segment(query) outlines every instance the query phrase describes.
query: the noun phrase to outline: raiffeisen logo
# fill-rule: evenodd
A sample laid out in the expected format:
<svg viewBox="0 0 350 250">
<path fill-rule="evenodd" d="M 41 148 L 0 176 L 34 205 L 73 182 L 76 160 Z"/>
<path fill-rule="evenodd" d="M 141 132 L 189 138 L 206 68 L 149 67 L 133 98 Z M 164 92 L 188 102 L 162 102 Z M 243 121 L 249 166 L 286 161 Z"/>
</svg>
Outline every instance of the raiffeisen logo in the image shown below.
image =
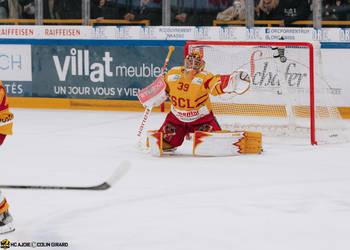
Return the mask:
<svg viewBox="0 0 350 250">
<path fill-rule="evenodd" d="M 81 50 L 72 48 L 69 55 L 66 55 L 63 60 L 57 55 L 53 55 L 53 59 L 59 81 L 66 81 L 68 74 L 79 77 L 85 76 L 89 76 L 90 80 L 95 83 L 100 82 L 104 82 L 106 77 L 136 77 L 141 78 L 146 77 L 158 77 L 161 71 L 161 68 L 152 64 L 147 63 L 143 63 L 137 66 L 133 65 L 126 66 L 124 62 L 123 65 L 113 65 L 113 63 L 117 61 L 111 56 L 110 52 L 105 51 L 101 61 L 92 62 L 90 56 L 89 50 Z"/>
</svg>

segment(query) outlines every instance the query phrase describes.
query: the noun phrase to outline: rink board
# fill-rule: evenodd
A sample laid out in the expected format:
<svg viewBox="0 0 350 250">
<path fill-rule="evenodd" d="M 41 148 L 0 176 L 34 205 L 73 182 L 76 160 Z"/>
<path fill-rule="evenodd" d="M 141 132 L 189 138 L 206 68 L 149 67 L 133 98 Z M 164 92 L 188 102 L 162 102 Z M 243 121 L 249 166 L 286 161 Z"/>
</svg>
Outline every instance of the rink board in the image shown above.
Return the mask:
<svg viewBox="0 0 350 250">
<path fill-rule="evenodd" d="M 183 64 L 184 45 L 187 40 L 153 40 L 156 36 L 146 40 L 121 40 L 81 39 L 0 39 L 1 58 L 0 65 L 0 78 L 3 82 L 12 107 L 36 108 L 75 109 L 110 110 L 119 110 L 142 111 L 143 107 L 138 103 L 137 92 L 153 82 L 160 73 L 168 48 L 171 44 L 176 48 L 170 60 L 168 67 L 178 66 Z M 347 63 L 350 59 L 349 42 L 322 42 L 322 48 L 324 73 L 328 79 L 332 80 L 333 93 L 335 97 L 336 103 L 344 118 L 350 118 L 350 85 L 346 76 L 343 72 L 347 72 Z M 167 112 L 167 107 L 158 109 Z"/>
</svg>

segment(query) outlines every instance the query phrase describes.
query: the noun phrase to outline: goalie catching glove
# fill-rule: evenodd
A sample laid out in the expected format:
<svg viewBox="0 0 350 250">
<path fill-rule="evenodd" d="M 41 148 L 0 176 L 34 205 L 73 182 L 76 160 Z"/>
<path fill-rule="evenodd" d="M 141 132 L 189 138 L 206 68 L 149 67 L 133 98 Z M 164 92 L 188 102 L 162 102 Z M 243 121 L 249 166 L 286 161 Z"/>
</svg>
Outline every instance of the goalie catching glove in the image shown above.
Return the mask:
<svg viewBox="0 0 350 250">
<path fill-rule="evenodd" d="M 223 92 L 228 93 L 234 93 L 238 95 L 241 95 L 248 91 L 250 87 L 251 81 L 252 83 L 251 78 L 249 74 L 246 71 L 242 70 L 236 70 L 230 75 L 223 75 L 221 76 L 222 88 Z"/>
</svg>

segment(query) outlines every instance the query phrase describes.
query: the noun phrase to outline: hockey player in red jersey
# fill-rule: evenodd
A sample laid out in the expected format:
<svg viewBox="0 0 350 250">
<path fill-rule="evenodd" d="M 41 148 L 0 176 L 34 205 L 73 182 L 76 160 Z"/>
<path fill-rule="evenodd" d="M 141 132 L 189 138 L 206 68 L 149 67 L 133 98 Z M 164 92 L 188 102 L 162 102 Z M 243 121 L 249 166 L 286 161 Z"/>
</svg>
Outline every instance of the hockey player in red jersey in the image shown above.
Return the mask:
<svg viewBox="0 0 350 250">
<path fill-rule="evenodd" d="M 12 126 L 13 114 L 9 110 L 6 93 L 3 85 L 0 80 L 0 147 L 4 142 L 6 136 L 12 134 Z M 0 234 L 7 233 L 15 230 L 13 223 L 13 219 L 8 210 L 9 206 L 6 199 L 0 189 Z M 1 152 L 1 147 L 0 150 Z"/>
<path fill-rule="evenodd" d="M 171 102 L 171 109 L 159 131 L 163 133 L 163 149 L 169 149 L 179 147 L 183 142 L 184 138 L 187 133 L 192 133 L 197 130 L 209 132 L 222 130 L 213 115 L 210 101 L 209 94 L 216 95 L 222 94 L 223 90 L 220 83 L 220 76 L 215 76 L 211 73 L 204 70 L 205 63 L 199 52 L 193 52 L 185 58 L 185 66 L 181 67 L 174 67 L 165 75 L 164 80 L 166 84 L 166 91 Z"/>
<path fill-rule="evenodd" d="M 163 78 L 165 85 L 165 89 L 166 95 L 160 94 L 152 98 L 154 101 L 152 107 L 159 105 L 165 101 L 165 96 L 169 97 L 171 104 L 171 110 L 168 114 L 163 124 L 159 130 L 148 131 L 148 145 L 152 154 L 161 156 L 163 151 L 170 151 L 175 149 L 183 143 L 186 134 L 190 133 L 194 133 L 194 139 L 193 154 L 198 155 L 231 155 L 237 153 L 253 153 L 260 152 L 261 134 L 258 135 L 257 149 L 252 150 L 247 148 L 242 141 L 248 138 L 248 135 L 256 136 L 256 133 L 244 131 L 233 135 L 228 131 L 222 131 L 214 116 L 210 99 L 210 95 L 214 96 L 229 93 L 234 93 L 237 83 L 246 85 L 249 89 L 250 79 L 248 74 L 242 70 L 234 71 L 226 82 L 220 75 L 215 75 L 203 69 L 206 65 L 201 53 L 194 51 L 186 56 L 183 66 L 171 68 Z M 233 136 L 235 139 L 232 143 L 242 143 L 233 149 L 229 149 L 223 148 L 215 144 L 219 141 L 225 141 L 222 145 L 228 141 L 230 144 Z M 213 149 L 204 147 L 203 145 L 213 145 Z M 199 136 L 201 140 L 197 140 Z M 214 133 L 220 131 L 220 133 Z"/>
</svg>

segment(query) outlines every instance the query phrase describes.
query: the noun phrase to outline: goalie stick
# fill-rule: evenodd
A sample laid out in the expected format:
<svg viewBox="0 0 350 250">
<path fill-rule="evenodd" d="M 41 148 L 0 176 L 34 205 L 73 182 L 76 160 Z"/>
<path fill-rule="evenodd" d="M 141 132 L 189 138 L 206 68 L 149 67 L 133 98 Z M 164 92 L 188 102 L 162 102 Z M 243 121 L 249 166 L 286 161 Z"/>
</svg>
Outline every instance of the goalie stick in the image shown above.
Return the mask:
<svg viewBox="0 0 350 250">
<path fill-rule="evenodd" d="M 153 107 L 151 107 L 145 106 L 145 109 L 141 123 L 137 131 L 137 136 L 139 139 L 137 143 L 137 147 L 140 148 L 142 148 L 142 139 L 143 131 L 150 115 Z M 161 71 L 160 76 L 161 77 L 163 76 L 165 69 L 169 61 L 171 55 L 175 48 L 174 46 L 169 46 L 168 49 L 168 53 Z M 142 89 L 138 94 L 139 100 L 140 98 L 140 92 L 142 92 Z M 147 89 L 147 88 L 148 87 L 144 88 Z"/>
<path fill-rule="evenodd" d="M 131 167 L 130 162 L 125 160 L 121 162 L 117 168 L 113 173 L 110 178 L 109 178 L 104 182 L 98 185 L 92 186 L 60 186 L 38 185 L 0 185 L 0 188 L 7 189 L 35 189 L 50 190 L 48 189 L 55 190 L 87 190 L 100 191 L 109 189 L 109 188 L 119 180 L 129 171 L 130 167 Z"/>
</svg>

